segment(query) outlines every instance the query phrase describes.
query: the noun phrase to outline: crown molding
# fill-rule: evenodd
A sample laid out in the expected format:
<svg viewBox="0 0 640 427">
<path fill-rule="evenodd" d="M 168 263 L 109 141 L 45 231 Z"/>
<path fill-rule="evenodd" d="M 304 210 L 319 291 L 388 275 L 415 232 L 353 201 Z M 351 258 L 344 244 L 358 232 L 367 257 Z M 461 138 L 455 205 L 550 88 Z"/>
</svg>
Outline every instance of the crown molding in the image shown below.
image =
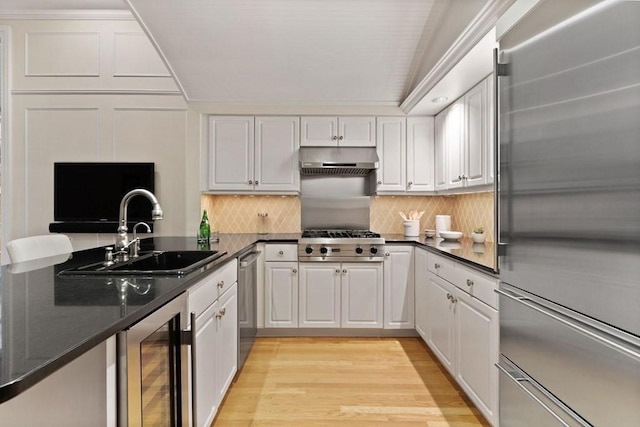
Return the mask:
<svg viewBox="0 0 640 427">
<path fill-rule="evenodd" d="M 10 10 L 8 11 L 0 11 L 0 20 L 135 20 L 130 11 L 126 10 Z"/>
<path fill-rule="evenodd" d="M 489 0 L 485 6 L 465 29 L 443 56 L 434 66 L 399 106 L 407 115 L 424 97 L 494 26 L 497 20 L 511 5 L 515 0 Z"/>
</svg>

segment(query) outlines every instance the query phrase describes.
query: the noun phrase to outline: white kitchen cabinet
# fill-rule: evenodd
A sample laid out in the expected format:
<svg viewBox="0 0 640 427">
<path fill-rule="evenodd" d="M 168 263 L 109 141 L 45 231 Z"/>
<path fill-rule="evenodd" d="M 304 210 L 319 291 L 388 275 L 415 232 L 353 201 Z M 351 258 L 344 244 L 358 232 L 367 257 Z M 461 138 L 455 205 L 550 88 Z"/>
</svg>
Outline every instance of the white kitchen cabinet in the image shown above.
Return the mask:
<svg viewBox="0 0 640 427">
<path fill-rule="evenodd" d="M 406 119 L 403 117 L 377 117 L 377 144 L 376 148 L 380 162 L 379 167 L 376 172 L 377 178 L 377 191 L 382 192 L 387 191 L 404 192 L 406 188 Z"/>
<path fill-rule="evenodd" d="M 486 80 L 483 81 L 466 93 L 464 97 L 464 112 L 465 116 L 464 123 L 464 142 L 462 148 L 464 165 L 463 174 L 464 185 L 467 186 L 485 185 L 486 181 L 486 165 L 485 161 L 486 157 L 487 94 L 487 89 Z"/>
<path fill-rule="evenodd" d="M 300 286 L 299 327 L 331 328 L 336 327 L 349 328 L 383 328 L 383 269 L 381 263 L 351 263 L 308 262 L 300 264 Z"/>
<path fill-rule="evenodd" d="M 234 190 L 249 191 L 253 190 L 254 146 L 254 116 L 211 116 L 209 120 L 209 190 Z"/>
<path fill-rule="evenodd" d="M 265 262 L 265 319 L 264 324 L 266 328 L 284 327 L 293 328 L 298 327 L 298 263 L 293 261 L 285 262 Z"/>
<path fill-rule="evenodd" d="M 218 269 L 215 273 L 188 289 L 189 312 L 195 313 L 195 325 L 190 325 L 195 332 L 195 366 L 190 366 L 196 377 L 196 391 L 190 398 L 196 400 L 195 426 L 209 426 L 213 420 L 237 370 L 238 309 L 237 288 L 237 261 L 234 259 Z"/>
<path fill-rule="evenodd" d="M 376 147 L 376 121 L 375 117 L 367 116 L 347 116 L 343 117 L 327 116 L 305 116 L 301 118 L 301 131 L 300 146 L 365 146 Z"/>
<path fill-rule="evenodd" d="M 432 192 L 435 190 L 434 175 L 434 121 L 433 117 L 407 117 L 406 158 L 406 191 L 410 193 L 415 192 Z"/>
<path fill-rule="evenodd" d="M 341 304 L 342 316 L 341 327 L 346 328 L 383 328 L 383 265 L 379 263 L 342 263 L 342 300 Z"/>
<path fill-rule="evenodd" d="M 386 249 L 384 263 L 384 328 L 395 329 L 415 329 L 414 316 L 414 282 L 413 259 L 413 246 L 395 246 L 387 245 Z"/>
<path fill-rule="evenodd" d="M 298 159 L 299 137 L 299 117 L 210 116 L 209 121 L 209 190 L 284 193 L 300 191 Z"/>
<path fill-rule="evenodd" d="M 427 293 L 428 285 L 428 255 L 426 250 L 419 248 L 415 248 L 414 253 L 414 284 L 415 300 L 414 304 L 415 320 L 415 328 L 426 343 L 428 332 L 428 297 Z"/>
<path fill-rule="evenodd" d="M 448 179 L 447 170 L 446 129 L 447 110 L 434 117 L 434 186 L 436 191 L 446 190 Z"/>
<path fill-rule="evenodd" d="M 465 162 L 464 157 L 464 116 L 464 99 L 459 99 L 450 106 L 446 114 L 445 135 L 447 158 L 446 168 L 447 170 L 447 189 L 453 189 L 463 187 L 464 185 Z"/>
<path fill-rule="evenodd" d="M 300 270 L 299 287 L 299 327 L 339 328 L 341 320 L 341 281 L 342 271 L 340 263 L 311 262 L 305 263 L 300 262 L 299 266 Z"/>
<path fill-rule="evenodd" d="M 218 321 L 217 332 L 217 341 L 218 345 L 216 350 L 218 369 L 217 391 L 218 397 L 221 403 L 237 371 L 238 329 L 237 306 L 238 302 L 237 295 L 237 283 L 219 298 L 219 310 L 216 319 Z"/>
<path fill-rule="evenodd" d="M 453 375 L 455 375 L 454 357 L 455 309 L 455 305 L 452 299 L 454 292 L 454 286 L 448 282 L 438 277 L 430 272 L 427 287 L 428 312 L 427 331 L 427 343 L 431 349 L 446 369 Z"/>
<path fill-rule="evenodd" d="M 499 314 L 497 308 L 497 299 L 494 291 L 497 286 L 497 280 L 447 258 L 428 253 L 427 302 L 428 306 L 427 333 L 427 343 L 434 353 L 488 420 L 495 426 L 498 422 L 498 372 L 495 366 L 498 360 L 499 346 Z"/>
<path fill-rule="evenodd" d="M 455 327 L 457 366 L 455 377 L 457 381 L 484 415 L 493 425 L 497 425 L 498 419 L 498 374 L 495 364 L 498 360 L 499 344 L 499 315 L 497 310 L 472 297 L 464 291 L 456 290 L 455 295 L 456 300 L 455 305 L 456 318 Z"/>
</svg>

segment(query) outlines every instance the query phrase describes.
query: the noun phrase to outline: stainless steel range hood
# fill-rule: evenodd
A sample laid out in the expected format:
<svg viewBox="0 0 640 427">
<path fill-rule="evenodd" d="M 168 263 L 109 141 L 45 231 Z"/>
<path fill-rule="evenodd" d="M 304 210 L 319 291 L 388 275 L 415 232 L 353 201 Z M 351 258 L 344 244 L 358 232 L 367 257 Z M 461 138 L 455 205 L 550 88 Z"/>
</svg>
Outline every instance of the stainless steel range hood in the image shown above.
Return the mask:
<svg viewBox="0 0 640 427">
<path fill-rule="evenodd" d="M 300 170 L 302 175 L 338 175 L 365 176 L 378 168 L 379 161 L 375 147 L 300 147 Z"/>
</svg>

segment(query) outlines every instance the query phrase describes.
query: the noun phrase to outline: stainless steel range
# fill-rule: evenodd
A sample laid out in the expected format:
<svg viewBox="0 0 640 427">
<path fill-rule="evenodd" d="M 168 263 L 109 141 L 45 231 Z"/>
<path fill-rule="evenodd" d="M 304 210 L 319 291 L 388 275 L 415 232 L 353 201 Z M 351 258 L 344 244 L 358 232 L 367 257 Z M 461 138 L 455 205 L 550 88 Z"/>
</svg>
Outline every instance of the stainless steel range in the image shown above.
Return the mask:
<svg viewBox="0 0 640 427">
<path fill-rule="evenodd" d="M 384 248 L 385 240 L 379 234 L 366 230 L 347 230 L 337 229 L 335 230 L 305 230 L 303 233 L 298 245 L 298 256 L 300 261 L 320 261 L 375 262 L 379 262 L 384 260 Z"/>
</svg>

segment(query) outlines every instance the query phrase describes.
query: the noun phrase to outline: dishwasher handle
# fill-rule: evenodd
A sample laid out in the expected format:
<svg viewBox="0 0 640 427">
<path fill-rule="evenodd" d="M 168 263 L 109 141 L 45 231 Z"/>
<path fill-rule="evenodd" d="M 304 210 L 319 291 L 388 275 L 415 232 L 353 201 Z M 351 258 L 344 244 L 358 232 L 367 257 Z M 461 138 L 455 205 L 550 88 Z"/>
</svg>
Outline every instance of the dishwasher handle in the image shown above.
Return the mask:
<svg viewBox="0 0 640 427">
<path fill-rule="evenodd" d="M 247 254 L 243 257 L 239 259 L 239 267 L 242 268 L 246 268 L 252 264 L 256 262 L 261 253 L 261 251 L 254 251 Z"/>
</svg>

